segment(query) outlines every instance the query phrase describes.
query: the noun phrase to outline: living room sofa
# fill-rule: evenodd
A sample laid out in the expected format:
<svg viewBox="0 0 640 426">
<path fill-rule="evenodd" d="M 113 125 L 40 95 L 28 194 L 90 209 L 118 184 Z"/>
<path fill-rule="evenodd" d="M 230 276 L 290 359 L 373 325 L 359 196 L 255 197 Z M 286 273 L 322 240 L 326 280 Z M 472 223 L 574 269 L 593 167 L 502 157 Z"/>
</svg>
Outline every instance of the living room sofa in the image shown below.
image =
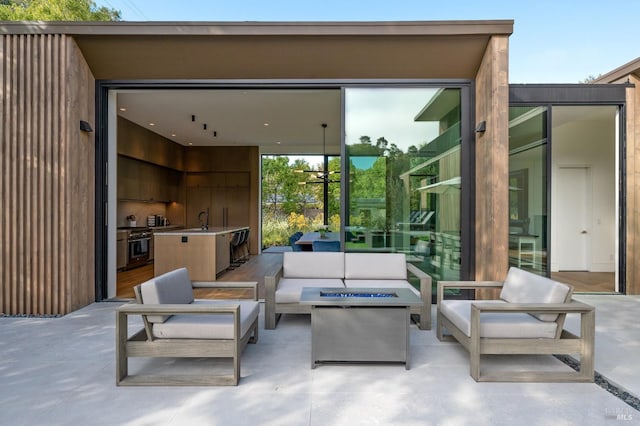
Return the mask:
<svg viewBox="0 0 640 426">
<path fill-rule="evenodd" d="M 274 329 L 281 314 L 311 314 L 311 306 L 299 304 L 302 287 L 343 288 L 409 288 L 424 301 L 421 306 L 412 309 L 411 313 L 419 316 L 419 329 L 431 329 L 431 315 L 432 281 L 430 276 L 406 261 L 405 253 L 355 253 L 333 252 L 284 252 L 283 262 L 280 268 L 272 274 L 265 276 L 265 329 Z M 419 285 L 417 289 L 408 280 L 411 275 L 418 279 Z"/>
</svg>

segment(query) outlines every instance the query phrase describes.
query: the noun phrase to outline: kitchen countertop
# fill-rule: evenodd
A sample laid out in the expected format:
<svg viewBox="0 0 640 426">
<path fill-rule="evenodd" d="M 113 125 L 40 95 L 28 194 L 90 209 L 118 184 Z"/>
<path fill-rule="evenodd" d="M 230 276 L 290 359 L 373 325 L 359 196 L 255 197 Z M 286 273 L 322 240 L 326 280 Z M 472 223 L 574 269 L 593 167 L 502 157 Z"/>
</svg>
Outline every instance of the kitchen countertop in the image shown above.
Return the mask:
<svg viewBox="0 0 640 426">
<path fill-rule="evenodd" d="M 200 228 L 177 229 L 165 230 L 154 230 L 155 235 L 214 235 L 212 236 L 235 232 L 250 228 L 247 226 L 238 226 L 236 227 L 210 227 L 204 231 Z"/>
</svg>

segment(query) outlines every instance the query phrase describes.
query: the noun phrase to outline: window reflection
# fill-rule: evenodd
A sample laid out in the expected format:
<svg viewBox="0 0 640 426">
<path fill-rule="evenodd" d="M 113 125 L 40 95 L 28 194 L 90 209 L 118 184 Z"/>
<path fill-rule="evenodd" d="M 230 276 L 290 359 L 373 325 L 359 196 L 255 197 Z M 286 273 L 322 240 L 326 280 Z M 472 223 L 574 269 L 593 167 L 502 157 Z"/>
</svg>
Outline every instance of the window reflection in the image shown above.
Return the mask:
<svg viewBox="0 0 640 426">
<path fill-rule="evenodd" d="M 345 90 L 345 137 L 346 143 L 347 211 L 345 227 L 345 251 L 360 251 L 405 252 L 410 261 L 437 280 L 454 280 L 460 278 L 461 253 L 460 194 L 461 190 L 460 165 L 461 134 L 460 130 L 461 110 L 460 89 L 426 88 L 363 88 Z"/>
</svg>

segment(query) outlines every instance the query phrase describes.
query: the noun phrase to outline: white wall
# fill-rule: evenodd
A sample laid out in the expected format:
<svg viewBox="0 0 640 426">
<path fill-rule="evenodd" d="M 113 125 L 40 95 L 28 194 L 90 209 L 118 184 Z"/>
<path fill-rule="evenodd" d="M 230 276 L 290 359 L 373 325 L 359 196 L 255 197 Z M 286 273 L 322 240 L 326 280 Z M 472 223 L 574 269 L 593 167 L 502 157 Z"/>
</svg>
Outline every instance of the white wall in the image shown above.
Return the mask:
<svg viewBox="0 0 640 426">
<path fill-rule="evenodd" d="M 554 228 L 558 222 L 558 213 L 554 208 L 553 200 L 564 196 L 558 192 L 557 185 L 553 177 L 561 166 L 577 166 L 588 167 L 590 171 L 591 196 L 589 202 L 591 210 L 589 217 L 590 253 L 588 260 L 591 272 L 615 272 L 616 230 L 615 161 L 615 127 L 616 107 L 607 107 L 606 114 L 599 114 L 598 119 L 588 118 L 588 107 L 555 107 L 552 123 L 556 121 L 556 111 L 563 108 L 572 108 L 584 111 L 585 115 L 552 128 L 552 172 L 551 241 L 551 271 L 557 271 L 557 253 L 558 242 L 553 240 Z"/>
</svg>

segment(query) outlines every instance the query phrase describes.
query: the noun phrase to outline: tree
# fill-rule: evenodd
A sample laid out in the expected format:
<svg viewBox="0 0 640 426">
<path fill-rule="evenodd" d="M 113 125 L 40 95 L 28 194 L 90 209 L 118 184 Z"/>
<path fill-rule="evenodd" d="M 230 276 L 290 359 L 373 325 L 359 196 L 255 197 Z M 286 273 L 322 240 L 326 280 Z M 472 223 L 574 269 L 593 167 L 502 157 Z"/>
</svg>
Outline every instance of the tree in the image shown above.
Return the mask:
<svg viewBox="0 0 640 426">
<path fill-rule="evenodd" d="M 121 19 L 121 12 L 115 9 L 111 9 L 106 7 L 98 7 L 93 0 L 0 0 L 0 20 L 11 21 L 117 21 Z"/>
<path fill-rule="evenodd" d="M 598 74 L 597 76 L 593 75 L 590 75 L 583 80 L 579 81 L 579 83 L 584 84 L 588 84 L 593 83 L 593 82 L 603 76 L 601 75 L 603 74 Z"/>
</svg>

